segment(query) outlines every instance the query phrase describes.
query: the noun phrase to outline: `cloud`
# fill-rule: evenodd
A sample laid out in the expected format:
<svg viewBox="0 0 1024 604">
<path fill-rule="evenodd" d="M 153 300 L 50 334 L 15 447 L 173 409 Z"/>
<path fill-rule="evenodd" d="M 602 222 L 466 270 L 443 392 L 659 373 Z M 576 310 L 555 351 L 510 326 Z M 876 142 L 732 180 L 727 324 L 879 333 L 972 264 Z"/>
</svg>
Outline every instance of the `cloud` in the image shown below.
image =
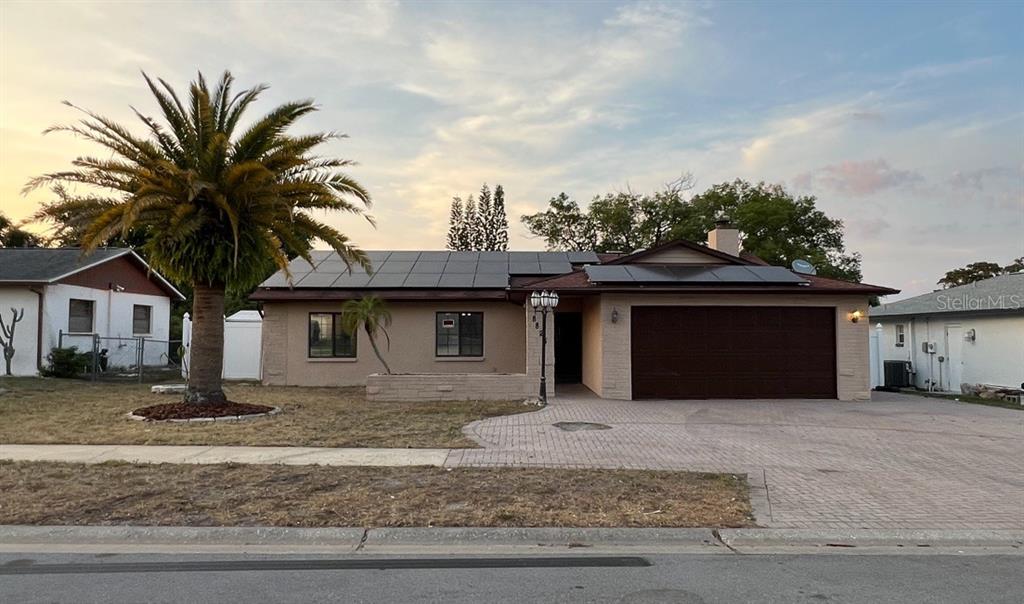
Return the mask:
<svg viewBox="0 0 1024 604">
<path fill-rule="evenodd" d="M 899 170 L 891 167 L 885 159 L 858 161 L 847 160 L 798 175 L 793 181 L 802 188 L 810 188 L 817 183 L 838 192 L 861 196 L 871 195 L 889 189 L 923 182 L 924 178 L 916 172 L 907 170 Z"/>
<path fill-rule="evenodd" d="M 1021 171 L 1005 166 L 994 166 L 980 169 L 962 171 L 958 170 L 953 173 L 948 182 L 951 187 L 958 190 L 969 189 L 980 191 L 985 189 L 986 184 L 994 180 L 1021 176 Z"/>
</svg>

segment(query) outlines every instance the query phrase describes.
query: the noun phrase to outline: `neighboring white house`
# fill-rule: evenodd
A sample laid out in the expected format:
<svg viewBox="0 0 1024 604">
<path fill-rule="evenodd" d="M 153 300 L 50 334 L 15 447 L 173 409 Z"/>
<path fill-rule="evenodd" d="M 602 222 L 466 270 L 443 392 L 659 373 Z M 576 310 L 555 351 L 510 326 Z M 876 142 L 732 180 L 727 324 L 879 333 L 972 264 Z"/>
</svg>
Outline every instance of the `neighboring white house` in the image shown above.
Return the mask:
<svg viewBox="0 0 1024 604">
<path fill-rule="evenodd" d="M 109 365 L 114 368 L 138 363 L 138 340 L 145 338 L 151 346 L 143 347 L 144 365 L 161 365 L 167 362 L 171 300 L 184 300 L 181 293 L 154 271 L 132 250 L 124 248 L 101 248 L 86 256 L 78 248 L 0 248 L 0 313 L 7 328 L 11 322 L 13 312 L 22 319 L 15 324 L 13 342 L 15 351 L 10 372 L 15 375 L 35 375 L 45 363 L 47 354 L 58 345 L 75 346 L 86 352 L 93 350 L 93 341 L 98 335 L 101 348 L 108 349 Z M 0 349 L 0 376 L 6 371 Z"/>
<path fill-rule="evenodd" d="M 995 277 L 963 286 L 937 291 L 870 309 L 869 314 L 872 325 L 881 325 L 879 347 L 882 360 L 911 361 L 913 383 L 917 388 L 955 392 L 960 392 L 962 384 L 985 384 L 1019 389 L 1024 381 L 1024 272 Z"/>
<path fill-rule="evenodd" d="M 224 324 L 224 339 L 223 378 L 231 380 L 261 380 L 262 336 L 262 316 L 258 310 L 241 310 L 226 318 Z M 182 341 L 185 350 L 182 376 L 186 378 L 190 364 L 190 352 L 192 325 L 189 314 L 187 312 L 183 318 Z"/>
</svg>

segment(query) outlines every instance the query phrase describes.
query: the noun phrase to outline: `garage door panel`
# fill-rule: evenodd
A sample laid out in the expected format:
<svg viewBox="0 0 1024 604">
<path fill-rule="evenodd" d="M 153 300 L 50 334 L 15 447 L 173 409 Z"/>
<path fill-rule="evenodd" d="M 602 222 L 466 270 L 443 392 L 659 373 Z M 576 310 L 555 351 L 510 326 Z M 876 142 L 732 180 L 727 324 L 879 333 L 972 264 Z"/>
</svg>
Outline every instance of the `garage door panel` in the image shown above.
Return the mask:
<svg viewBox="0 0 1024 604">
<path fill-rule="evenodd" d="M 781 307 L 685 307 L 658 306 L 632 308 L 632 373 L 634 398 L 834 398 L 836 385 L 835 348 L 835 312 L 833 308 Z"/>
</svg>

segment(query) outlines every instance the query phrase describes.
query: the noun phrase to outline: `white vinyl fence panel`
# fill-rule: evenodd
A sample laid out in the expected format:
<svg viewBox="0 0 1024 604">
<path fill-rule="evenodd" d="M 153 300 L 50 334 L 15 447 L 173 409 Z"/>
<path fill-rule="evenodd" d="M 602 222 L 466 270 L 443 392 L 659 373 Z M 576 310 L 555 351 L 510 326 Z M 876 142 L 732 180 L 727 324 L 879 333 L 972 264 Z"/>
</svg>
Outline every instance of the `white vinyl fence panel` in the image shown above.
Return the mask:
<svg viewBox="0 0 1024 604">
<path fill-rule="evenodd" d="M 225 319 L 224 334 L 223 378 L 233 380 L 253 379 L 258 381 L 261 377 L 262 316 L 256 311 L 240 311 Z M 186 313 L 183 319 L 183 343 L 185 350 L 185 362 L 183 366 L 183 377 L 187 377 L 187 371 L 191 363 L 190 354 L 191 334 L 192 330 L 190 316 Z"/>
<path fill-rule="evenodd" d="M 884 366 L 881 352 L 883 341 L 883 327 L 879 323 L 874 329 L 870 330 L 869 340 L 870 380 L 871 389 L 873 389 L 884 385 Z"/>
</svg>

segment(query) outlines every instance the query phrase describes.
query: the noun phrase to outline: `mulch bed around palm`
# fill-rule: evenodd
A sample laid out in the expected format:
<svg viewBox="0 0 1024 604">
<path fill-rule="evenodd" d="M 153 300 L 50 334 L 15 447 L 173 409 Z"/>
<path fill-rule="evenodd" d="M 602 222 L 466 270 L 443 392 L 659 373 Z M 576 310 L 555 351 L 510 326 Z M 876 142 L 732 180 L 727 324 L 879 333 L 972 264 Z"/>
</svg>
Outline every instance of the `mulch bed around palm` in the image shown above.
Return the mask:
<svg viewBox="0 0 1024 604">
<path fill-rule="evenodd" d="M 228 417 L 264 414 L 273 411 L 273 407 L 227 401 L 219 404 L 205 404 L 201 405 L 182 402 L 159 404 L 133 410 L 133 414 L 151 420 L 180 420 Z"/>
</svg>

